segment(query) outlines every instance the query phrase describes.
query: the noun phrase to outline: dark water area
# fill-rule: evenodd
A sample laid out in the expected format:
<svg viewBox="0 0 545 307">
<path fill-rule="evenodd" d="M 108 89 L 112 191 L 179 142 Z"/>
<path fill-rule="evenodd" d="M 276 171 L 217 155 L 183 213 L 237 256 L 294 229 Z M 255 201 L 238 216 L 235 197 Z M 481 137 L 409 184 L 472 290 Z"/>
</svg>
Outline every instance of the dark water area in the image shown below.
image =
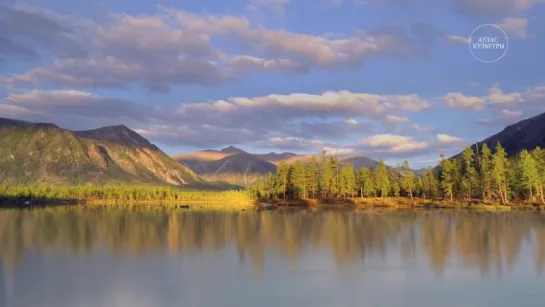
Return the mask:
<svg viewBox="0 0 545 307">
<path fill-rule="evenodd" d="M 104 208 L 68 208 L 21 210 L 0 210 L 0 307 L 39 306 L 47 307 L 142 306 L 412 306 L 417 307 L 434 306 L 542 306 L 545 299 L 545 215 L 538 213 L 495 213 L 431 211 L 377 212 L 288 210 L 282 211 L 219 211 L 110 209 Z"/>
</svg>

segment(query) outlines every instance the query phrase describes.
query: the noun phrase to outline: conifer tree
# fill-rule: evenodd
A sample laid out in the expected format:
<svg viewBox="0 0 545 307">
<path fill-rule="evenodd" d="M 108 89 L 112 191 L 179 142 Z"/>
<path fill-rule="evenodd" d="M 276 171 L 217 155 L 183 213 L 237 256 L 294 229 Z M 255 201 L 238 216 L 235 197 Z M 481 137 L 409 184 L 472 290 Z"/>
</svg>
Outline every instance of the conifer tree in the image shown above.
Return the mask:
<svg viewBox="0 0 545 307">
<path fill-rule="evenodd" d="M 521 184 L 523 188 L 529 192 L 530 201 L 533 197 L 533 192 L 534 188 L 537 192 L 539 185 L 539 176 L 538 171 L 537 164 L 533 156 L 525 149 L 521 151 L 519 158 L 521 174 Z"/>
<path fill-rule="evenodd" d="M 463 152 L 460 160 L 462 177 L 461 181 L 461 185 L 462 189 L 465 194 L 467 200 L 470 201 L 472 196 L 472 192 L 477 181 L 477 173 L 473 165 L 474 152 L 468 146 Z"/>
<path fill-rule="evenodd" d="M 545 187 L 545 151 L 543 150 L 539 147 L 537 147 L 532 151 L 532 155 L 535 159 L 538 172 L 538 184 L 537 188 L 538 196 L 543 204 L 545 204 L 544 185 Z"/>
<path fill-rule="evenodd" d="M 352 198 L 354 196 L 354 192 L 356 185 L 356 181 L 355 172 L 353 167 L 352 164 L 348 163 L 342 167 L 340 174 L 341 188 L 341 195 L 342 193 L 346 199 L 347 194 L 348 196 L 349 194 Z"/>
<path fill-rule="evenodd" d="M 285 161 L 281 161 L 279 164 L 277 171 L 277 174 L 279 182 L 279 187 L 281 192 L 283 196 L 283 199 L 286 200 L 286 194 L 288 186 L 289 170 L 289 166 Z"/>
<path fill-rule="evenodd" d="M 322 156 L 321 163 L 321 176 L 320 183 L 322 196 L 323 198 L 327 198 L 331 196 L 332 190 L 332 182 L 334 178 L 333 167 L 333 166 L 330 159 L 325 155 L 325 151 L 324 151 Z"/>
<path fill-rule="evenodd" d="M 381 198 L 386 197 L 387 197 L 390 189 L 390 181 L 389 181 L 387 169 L 383 160 L 381 159 L 377 167 L 376 180 L 376 186 L 380 193 Z"/>
<path fill-rule="evenodd" d="M 448 197 L 453 202 L 454 191 L 455 177 L 454 179 L 455 174 L 453 162 L 451 159 L 446 159 L 442 153 L 441 156 L 440 166 L 441 172 L 441 186 L 444 196 Z"/>
<path fill-rule="evenodd" d="M 313 156 L 310 163 L 308 164 L 307 169 L 307 173 L 309 177 L 309 190 L 311 194 L 311 196 L 314 200 L 318 195 L 318 193 L 320 189 L 320 168 L 317 159 Z"/>
<path fill-rule="evenodd" d="M 492 155 L 490 150 L 486 143 L 484 143 L 481 148 L 481 156 L 479 165 L 480 165 L 479 173 L 480 177 L 481 189 L 483 197 L 483 200 L 487 200 L 491 197 L 492 179 Z"/>
<path fill-rule="evenodd" d="M 501 144 L 498 142 L 495 149 L 492 160 L 492 175 L 496 190 L 503 204 L 508 204 L 509 201 L 507 193 L 507 160 L 506 153 Z"/>
<path fill-rule="evenodd" d="M 415 175 L 411 169 L 409 162 L 405 160 L 401 168 L 402 181 L 402 185 L 403 189 L 407 192 L 407 195 L 412 199 L 410 200 L 414 200 L 413 195 L 414 186 L 415 180 Z"/>
</svg>

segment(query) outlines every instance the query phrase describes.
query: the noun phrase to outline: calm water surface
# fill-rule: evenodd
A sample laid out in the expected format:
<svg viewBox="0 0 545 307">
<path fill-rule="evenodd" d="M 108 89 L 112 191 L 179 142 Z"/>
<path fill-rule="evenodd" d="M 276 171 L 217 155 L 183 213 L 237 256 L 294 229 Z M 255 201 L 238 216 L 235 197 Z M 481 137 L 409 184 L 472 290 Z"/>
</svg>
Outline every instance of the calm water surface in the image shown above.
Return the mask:
<svg viewBox="0 0 545 307">
<path fill-rule="evenodd" d="M 285 211 L 261 212 L 128 210 L 127 209 L 54 209 L 23 211 L 0 211 L 0 306 L 84 307 L 91 306 L 253 306 L 412 306 L 416 307 L 439 306 L 543 306 L 545 299 L 545 215 L 534 213 L 407 212 L 371 213 L 339 211 Z"/>
</svg>

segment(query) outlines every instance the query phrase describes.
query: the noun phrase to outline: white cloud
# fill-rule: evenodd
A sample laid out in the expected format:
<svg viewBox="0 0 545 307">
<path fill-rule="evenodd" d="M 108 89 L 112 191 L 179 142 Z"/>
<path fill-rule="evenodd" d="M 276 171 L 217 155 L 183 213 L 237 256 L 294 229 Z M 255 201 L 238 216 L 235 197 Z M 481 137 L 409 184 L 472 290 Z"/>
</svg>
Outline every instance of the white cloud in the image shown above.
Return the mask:
<svg viewBox="0 0 545 307">
<path fill-rule="evenodd" d="M 465 37 L 454 35 L 448 35 L 444 37 L 444 40 L 449 43 L 452 44 L 468 45 L 470 43 L 470 39 Z"/>
<path fill-rule="evenodd" d="M 411 128 L 418 132 L 422 132 L 426 133 L 433 132 L 435 129 L 431 127 L 422 127 L 421 125 L 415 124 L 411 124 Z"/>
<path fill-rule="evenodd" d="M 393 153 L 402 153 L 416 151 L 426 149 L 429 145 L 425 142 L 420 142 L 415 140 L 411 137 L 407 136 L 396 135 L 390 134 L 381 134 L 368 137 L 361 140 L 361 144 L 373 149 L 379 149 L 386 152 Z"/>
<path fill-rule="evenodd" d="M 483 108 L 485 104 L 485 100 L 483 98 L 472 96 L 467 96 L 461 93 L 449 93 L 443 97 L 443 101 L 444 101 L 451 107 L 464 110 L 479 110 Z"/>
<path fill-rule="evenodd" d="M 394 123 L 410 123 L 410 120 L 408 118 L 404 117 L 400 117 L 392 115 L 388 115 L 386 119 L 387 119 L 387 121 Z"/>
<path fill-rule="evenodd" d="M 440 143 L 447 144 L 458 143 L 465 142 L 463 139 L 456 137 L 444 134 L 439 134 L 437 135 L 437 139 Z"/>
<path fill-rule="evenodd" d="M 495 85 L 489 89 L 489 94 L 486 98 L 487 102 L 491 104 L 511 105 L 517 103 L 522 102 L 523 99 L 522 94 L 518 93 L 507 93 L 509 94 L 504 93 L 502 89 L 497 85 Z"/>
<path fill-rule="evenodd" d="M 307 73 L 313 68 L 329 70 L 352 69 L 359 67 L 369 58 L 411 53 L 415 51 L 410 40 L 405 40 L 397 34 L 383 31 L 367 31 L 367 35 L 346 35 L 336 38 L 313 34 L 298 33 L 277 29 L 270 29 L 254 23 L 248 18 L 231 15 L 207 14 L 198 14 L 170 8 L 161 7 L 157 14 L 135 15 L 109 13 L 109 17 L 104 24 L 86 20 L 85 26 L 74 26 L 78 17 L 56 18 L 57 28 L 65 29 L 59 34 L 51 33 L 37 37 L 41 32 L 39 24 L 26 34 L 60 52 L 76 48 L 67 48 L 68 44 L 63 39 L 69 36 L 75 43 L 71 45 L 80 47 L 80 57 L 58 60 L 48 66 L 32 69 L 27 72 L 9 76 L 5 81 L 12 85 L 24 84 L 73 86 L 93 88 L 119 88 L 135 84 L 141 85 L 152 91 L 168 91 L 172 86 L 192 84 L 207 85 L 216 85 L 231 81 L 253 72 Z M 408 95 L 404 104 L 407 109 L 424 109 L 430 106 Z M 227 42 L 242 53 L 233 54 L 217 48 L 217 41 Z M 253 6 L 284 6 L 288 0 L 276 1 L 257 1 Z M 0 53 L 10 52 L 23 51 L 21 46 L 3 44 L 0 48 Z M 41 48 L 38 43 L 25 47 L 28 54 L 40 52 Z M 16 23 L 2 28 L 7 29 L 18 29 Z M 32 14 L 40 14 L 45 20 L 47 16 L 44 12 L 37 11 Z M 7 31 L 6 35 L 16 35 Z"/>
</svg>

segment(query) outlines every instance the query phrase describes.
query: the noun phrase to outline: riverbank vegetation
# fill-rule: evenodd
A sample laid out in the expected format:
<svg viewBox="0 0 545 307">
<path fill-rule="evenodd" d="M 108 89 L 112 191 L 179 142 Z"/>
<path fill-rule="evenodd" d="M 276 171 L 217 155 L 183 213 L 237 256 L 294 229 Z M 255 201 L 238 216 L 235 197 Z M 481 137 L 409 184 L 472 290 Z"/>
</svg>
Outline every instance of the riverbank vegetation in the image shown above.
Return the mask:
<svg viewBox="0 0 545 307">
<path fill-rule="evenodd" d="M 50 200 L 83 201 L 114 201 L 133 202 L 154 201 L 177 202 L 181 201 L 196 202 L 251 202 L 251 196 L 249 192 L 244 190 L 221 191 L 205 190 L 186 189 L 173 186 L 125 186 L 121 185 L 103 186 L 58 186 L 52 185 L 24 186 L 16 186 L 0 185 L 0 198 L 9 199 L 27 198 L 45 201 Z"/>
<path fill-rule="evenodd" d="M 304 199 L 319 199 L 323 202 L 335 200 L 365 203 L 370 199 L 381 198 L 377 201 L 387 201 L 392 202 L 392 198 L 407 198 L 412 203 L 419 203 L 433 201 L 437 203 L 464 204 L 495 204 L 499 205 L 526 204 L 545 204 L 544 190 L 545 180 L 545 150 L 538 148 L 531 151 L 524 150 L 514 157 L 508 158 L 502 146 L 499 142 L 493 151 L 485 144 L 473 148 L 466 148 L 460 156 L 448 159 L 443 154 L 438 167 L 414 171 L 408 161 L 396 167 L 387 167 L 382 159 L 376 167 L 368 167 L 357 170 L 350 164 L 341 164 L 338 156 L 328 157 L 324 152 L 320 158 L 313 157 L 309 163 L 296 162 L 291 165 L 280 163 L 276 174 L 269 173 L 266 179 L 251 188 L 252 195 L 262 200 L 292 202 Z"/>
</svg>

